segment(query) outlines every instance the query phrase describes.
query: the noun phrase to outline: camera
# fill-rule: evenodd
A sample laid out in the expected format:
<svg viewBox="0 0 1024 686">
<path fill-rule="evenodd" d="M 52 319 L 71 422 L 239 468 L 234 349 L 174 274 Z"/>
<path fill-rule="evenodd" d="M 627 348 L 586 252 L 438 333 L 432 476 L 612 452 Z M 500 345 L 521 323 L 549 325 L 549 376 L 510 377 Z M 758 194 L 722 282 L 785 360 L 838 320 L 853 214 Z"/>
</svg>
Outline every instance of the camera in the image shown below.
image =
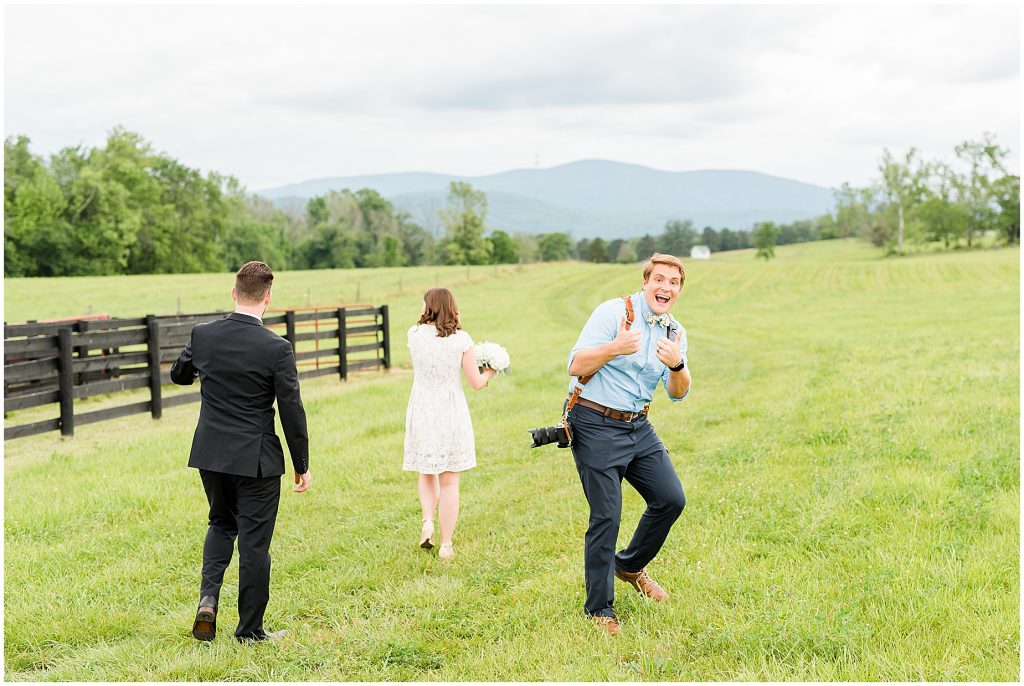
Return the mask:
<svg viewBox="0 0 1024 686">
<path fill-rule="evenodd" d="M 564 423 L 560 423 L 554 426 L 546 427 L 532 428 L 528 430 L 533 439 L 533 443 L 531 447 L 535 448 L 557 442 L 557 448 L 566 448 L 570 446 L 570 442 L 566 432 Z"/>
</svg>

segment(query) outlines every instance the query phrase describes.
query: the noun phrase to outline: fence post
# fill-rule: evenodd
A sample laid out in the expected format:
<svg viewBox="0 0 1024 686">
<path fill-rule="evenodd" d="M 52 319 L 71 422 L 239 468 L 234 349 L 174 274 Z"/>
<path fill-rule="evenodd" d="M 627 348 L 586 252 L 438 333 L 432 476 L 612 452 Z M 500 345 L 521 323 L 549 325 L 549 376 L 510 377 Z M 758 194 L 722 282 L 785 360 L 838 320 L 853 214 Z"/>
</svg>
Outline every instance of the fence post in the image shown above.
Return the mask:
<svg viewBox="0 0 1024 686">
<path fill-rule="evenodd" d="M 151 415 L 153 419 L 160 419 L 162 415 L 161 359 L 159 323 L 155 315 L 146 315 L 146 321 L 148 332 L 147 342 L 149 357 L 149 369 L 150 375 L 149 382 L 151 397 Z"/>
<path fill-rule="evenodd" d="M 74 436 L 74 413 L 73 402 L 74 382 L 72 338 L 71 329 L 67 328 L 58 329 L 59 373 L 59 380 L 60 431 L 62 436 Z"/>
<path fill-rule="evenodd" d="M 75 354 L 80 360 L 88 357 L 89 348 L 86 346 L 79 346 L 74 349 Z M 74 323 L 73 330 L 75 332 L 82 333 L 85 329 L 85 322 L 79 321 Z M 86 373 L 83 372 L 76 375 L 75 379 L 75 383 L 82 384 L 87 382 Z"/>
<path fill-rule="evenodd" d="M 342 307 L 337 309 L 338 329 L 339 359 L 339 375 L 341 380 L 347 381 L 348 364 L 347 363 L 347 338 L 346 331 L 347 321 L 346 308 Z"/>
<path fill-rule="evenodd" d="M 289 310 L 285 312 L 286 322 L 286 333 L 285 338 L 291 343 L 293 350 L 293 354 L 296 353 L 296 333 L 295 310 Z"/>
<path fill-rule="evenodd" d="M 389 324 L 389 308 L 386 304 L 381 306 L 380 310 L 382 318 L 381 324 L 383 335 L 383 364 L 386 369 L 390 369 L 390 347 Z"/>
</svg>

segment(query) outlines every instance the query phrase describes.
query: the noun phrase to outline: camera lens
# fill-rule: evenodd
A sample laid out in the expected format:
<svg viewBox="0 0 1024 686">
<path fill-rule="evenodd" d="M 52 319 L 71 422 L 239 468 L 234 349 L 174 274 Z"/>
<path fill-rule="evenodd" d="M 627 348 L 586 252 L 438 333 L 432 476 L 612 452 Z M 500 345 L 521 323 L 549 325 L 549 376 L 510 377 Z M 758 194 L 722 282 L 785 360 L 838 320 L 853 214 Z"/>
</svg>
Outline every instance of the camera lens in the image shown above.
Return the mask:
<svg viewBox="0 0 1024 686">
<path fill-rule="evenodd" d="M 533 441 L 532 448 L 539 447 L 553 443 L 557 443 L 559 447 L 563 448 L 569 445 L 563 425 L 560 424 L 555 426 L 534 428 L 528 430 L 532 437 Z"/>
</svg>

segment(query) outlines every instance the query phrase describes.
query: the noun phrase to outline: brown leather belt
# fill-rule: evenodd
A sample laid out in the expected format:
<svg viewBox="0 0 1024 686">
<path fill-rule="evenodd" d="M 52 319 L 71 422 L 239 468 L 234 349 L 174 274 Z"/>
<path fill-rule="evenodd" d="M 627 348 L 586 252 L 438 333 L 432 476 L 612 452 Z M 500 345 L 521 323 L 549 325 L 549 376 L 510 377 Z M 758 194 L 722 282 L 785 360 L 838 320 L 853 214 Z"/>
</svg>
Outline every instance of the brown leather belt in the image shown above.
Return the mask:
<svg viewBox="0 0 1024 686">
<path fill-rule="evenodd" d="M 608 417 L 622 421 L 631 422 L 647 414 L 647 406 L 640 412 L 629 412 L 613 409 L 579 396 L 575 403 L 597 411 Z"/>
</svg>

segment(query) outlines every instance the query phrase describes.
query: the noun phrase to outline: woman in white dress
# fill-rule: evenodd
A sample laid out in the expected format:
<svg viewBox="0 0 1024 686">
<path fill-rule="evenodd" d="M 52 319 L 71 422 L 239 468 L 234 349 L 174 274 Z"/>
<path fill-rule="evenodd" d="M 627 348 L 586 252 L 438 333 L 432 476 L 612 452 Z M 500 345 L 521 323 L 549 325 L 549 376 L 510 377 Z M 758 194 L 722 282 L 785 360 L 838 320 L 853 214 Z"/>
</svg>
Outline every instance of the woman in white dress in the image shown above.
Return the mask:
<svg viewBox="0 0 1024 686">
<path fill-rule="evenodd" d="M 419 494 L 422 512 L 421 547 L 428 550 L 434 546 L 434 514 L 436 509 L 440 525 L 441 543 L 437 556 L 449 561 L 454 555 L 452 540 L 459 509 L 459 473 L 476 466 L 474 434 L 468 407 L 462 388 L 460 370 L 475 391 L 485 387 L 495 372 L 491 369 L 479 371 L 473 342 L 469 334 L 461 330 L 457 305 L 453 294 L 447 288 L 432 288 L 425 293 L 423 309 L 419 322 L 408 331 L 408 343 L 415 373 L 407 412 L 403 470 L 419 472 Z"/>
</svg>

